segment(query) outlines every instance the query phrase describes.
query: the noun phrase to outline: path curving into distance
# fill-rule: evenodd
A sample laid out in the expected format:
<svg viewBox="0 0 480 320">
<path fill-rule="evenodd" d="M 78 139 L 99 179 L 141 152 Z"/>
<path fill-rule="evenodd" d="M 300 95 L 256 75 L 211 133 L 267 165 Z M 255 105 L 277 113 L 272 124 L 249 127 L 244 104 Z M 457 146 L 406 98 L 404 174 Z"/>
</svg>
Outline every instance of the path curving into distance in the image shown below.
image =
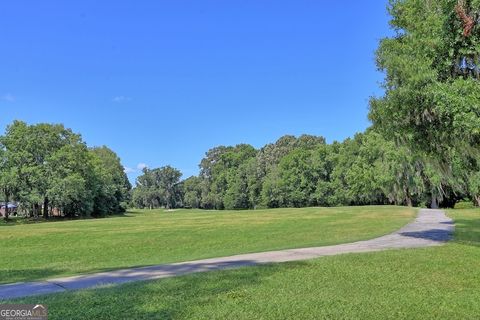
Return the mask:
<svg viewBox="0 0 480 320">
<path fill-rule="evenodd" d="M 0 300 L 84 289 L 92 288 L 105 285 L 111 285 L 137 281 L 151 280 L 172 277 L 194 273 L 236 268 L 255 265 L 312 259 L 327 256 L 351 253 L 373 252 L 391 249 L 414 248 L 436 246 L 442 245 L 451 239 L 454 228 L 453 220 L 448 218 L 442 210 L 436 210 L 422 209 L 415 220 L 398 231 L 381 237 L 369 240 L 330 246 L 284 250 L 246 254 L 178 263 L 136 268 L 125 269 L 99 273 L 52 279 L 35 282 L 28 282 L 0 285 Z"/>
</svg>

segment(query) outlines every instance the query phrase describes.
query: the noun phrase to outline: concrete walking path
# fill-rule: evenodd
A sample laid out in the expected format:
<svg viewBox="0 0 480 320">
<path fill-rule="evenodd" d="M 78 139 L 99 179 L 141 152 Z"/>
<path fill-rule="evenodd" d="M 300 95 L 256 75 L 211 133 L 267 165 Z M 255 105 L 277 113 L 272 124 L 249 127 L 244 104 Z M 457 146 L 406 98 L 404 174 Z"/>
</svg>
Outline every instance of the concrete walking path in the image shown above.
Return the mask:
<svg viewBox="0 0 480 320">
<path fill-rule="evenodd" d="M 270 263 L 305 260 L 326 256 L 350 253 L 370 252 L 391 249 L 429 247 L 441 245 L 450 240 L 454 229 L 453 221 L 440 210 L 434 210 L 422 209 L 414 222 L 391 234 L 370 240 L 330 246 L 284 250 L 247 254 L 162 265 L 127 269 L 91 274 L 53 279 L 35 282 L 29 282 L 0 285 L 0 300 L 84 289 L 107 285 L 172 277 L 194 273 L 235 268 Z"/>
</svg>

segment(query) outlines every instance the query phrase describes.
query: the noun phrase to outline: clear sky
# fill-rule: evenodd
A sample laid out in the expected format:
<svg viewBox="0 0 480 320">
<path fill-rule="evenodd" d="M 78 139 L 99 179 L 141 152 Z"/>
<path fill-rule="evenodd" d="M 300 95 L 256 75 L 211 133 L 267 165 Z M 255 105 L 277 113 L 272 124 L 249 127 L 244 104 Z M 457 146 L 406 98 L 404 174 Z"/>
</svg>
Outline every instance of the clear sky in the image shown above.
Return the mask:
<svg viewBox="0 0 480 320">
<path fill-rule="evenodd" d="M 292 0 L 188 0 L 49 1 L 8 0 L 0 2 L 0 130 L 16 118 L 31 123 L 46 122 L 63 124 L 82 134 L 89 146 L 107 145 L 119 154 L 124 165 L 129 168 L 129 177 L 134 180 L 142 163 L 154 168 L 169 164 L 180 169 L 186 177 L 198 173 L 198 164 L 206 151 L 213 146 L 249 143 L 257 148 L 286 134 L 299 135 L 303 133 L 326 136 L 327 141 L 342 140 L 369 126 L 367 117 L 369 96 L 381 94 L 378 85 L 383 76 L 375 69 L 374 52 L 379 39 L 389 34 L 385 0 L 360 1 Z"/>
</svg>

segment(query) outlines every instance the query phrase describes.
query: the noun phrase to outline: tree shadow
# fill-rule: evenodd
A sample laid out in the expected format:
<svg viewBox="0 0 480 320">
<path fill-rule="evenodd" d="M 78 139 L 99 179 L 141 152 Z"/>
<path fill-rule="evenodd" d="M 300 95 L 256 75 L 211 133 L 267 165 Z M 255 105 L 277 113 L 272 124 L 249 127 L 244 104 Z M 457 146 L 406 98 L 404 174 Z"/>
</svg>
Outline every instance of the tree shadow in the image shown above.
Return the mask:
<svg viewBox="0 0 480 320">
<path fill-rule="evenodd" d="M 150 280 L 153 278 L 163 278 L 203 272 L 224 270 L 229 269 L 237 269 L 243 267 L 257 265 L 257 262 L 252 260 L 232 260 L 234 261 L 216 262 L 192 262 L 172 264 L 155 265 L 149 266 L 115 270 L 111 270 L 107 272 L 81 275 L 73 278 L 61 280 L 51 280 L 63 287 L 74 290 L 89 288 L 100 285 L 119 284 L 135 281 Z"/>
<path fill-rule="evenodd" d="M 440 224 L 453 225 L 455 225 L 455 222 L 453 221 L 443 221 L 441 222 L 440 223 Z"/>
<path fill-rule="evenodd" d="M 13 222 L 8 222 L 2 221 L 4 222 L 0 222 L 0 228 L 5 227 L 12 227 L 14 226 L 21 225 Z"/>
<path fill-rule="evenodd" d="M 454 221 L 449 221 L 441 222 L 441 224 L 447 225 L 455 227 L 454 232 L 450 234 L 450 231 L 441 229 L 434 229 L 418 232 L 404 232 L 400 234 L 405 236 L 441 242 L 448 241 L 459 244 L 473 246 L 480 246 L 480 219 L 469 219 L 455 218 Z"/>
<path fill-rule="evenodd" d="M 1 279 L 8 280 L 8 282 L 0 281 L 0 286 L 5 285 L 11 284 L 16 282 L 31 281 L 42 281 L 40 280 L 30 280 L 33 279 L 44 279 L 54 277 L 64 273 L 68 270 L 58 269 L 53 269 L 47 268 L 45 269 L 34 268 L 30 269 L 19 269 L 1 270 Z"/>
<path fill-rule="evenodd" d="M 101 217 L 50 217 L 49 219 L 45 219 L 42 217 L 35 218 L 17 217 L 11 217 L 8 221 L 0 220 L 0 227 L 10 227 L 14 226 L 34 224 L 47 223 L 63 222 L 70 221 L 78 221 L 95 220 L 104 219 L 127 218 L 134 218 L 135 215 L 127 212 L 125 213 L 113 214 Z"/>
<path fill-rule="evenodd" d="M 247 266 L 257 265 L 257 262 L 249 260 L 236 260 L 236 261 L 216 263 L 193 262 L 187 263 L 174 263 L 141 265 L 133 265 L 126 267 L 110 267 L 86 269 L 75 272 L 65 269 L 53 269 L 49 268 L 43 269 L 36 268 L 28 269 L 17 269 L 1 270 L 0 286 L 12 284 L 20 282 L 28 282 L 55 281 L 56 278 L 65 278 L 76 277 L 73 281 L 65 280 L 61 282 L 66 286 L 70 286 L 74 289 L 83 289 L 83 287 L 90 287 L 101 278 L 104 284 L 110 283 L 115 284 L 134 281 L 149 280 L 149 276 L 152 272 L 175 273 L 179 275 L 201 272 L 229 269 L 234 269 Z M 75 287 L 72 283 L 77 279 L 91 279 L 83 286 Z M 105 272 L 111 274 L 106 276 Z"/>
<path fill-rule="evenodd" d="M 475 246 L 480 246 L 480 219 L 455 219 L 455 229 L 454 242 L 461 244 Z"/>
<path fill-rule="evenodd" d="M 439 242 L 444 242 L 449 241 L 453 238 L 453 234 L 450 230 L 442 229 L 430 229 L 428 230 L 408 232 L 405 232 L 399 233 L 403 236 L 411 237 L 416 238 L 434 241 Z"/>
<path fill-rule="evenodd" d="M 249 299 L 249 291 L 260 285 L 275 273 L 280 271 L 284 272 L 286 268 L 297 268 L 306 262 L 292 262 L 283 264 L 271 264 L 254 267 L 231 269 L 231 263 L 224 263 L 220 269 L 229 269 L 228 272 L 223 271 L 198 273 L 167 279 L 131 283 L 118 286 L 108 287 L 35 297 L 24 299 L 17 299 L 12 302 L 48 304 L 50 319 L 84 319 L 85 315 L 82 311 L 88 312 L 88 317 L 92 319 L 100 319 L 108 315 L 112 318 L 121 318 L 126 316 L 130 319 L 164 319 L 195 318 L 196 312 L 212 303 L 241 303 L 245 301 L 252 303 Z M 253 261 L 241 261 L 246 265 L 251 265 Z M 186 270 L 193 266 L 185 266 Z M 203 267 L 210 268 L 205 263 Z M 211 270 L 219 270 L 217 267 Z"/>
</svg>

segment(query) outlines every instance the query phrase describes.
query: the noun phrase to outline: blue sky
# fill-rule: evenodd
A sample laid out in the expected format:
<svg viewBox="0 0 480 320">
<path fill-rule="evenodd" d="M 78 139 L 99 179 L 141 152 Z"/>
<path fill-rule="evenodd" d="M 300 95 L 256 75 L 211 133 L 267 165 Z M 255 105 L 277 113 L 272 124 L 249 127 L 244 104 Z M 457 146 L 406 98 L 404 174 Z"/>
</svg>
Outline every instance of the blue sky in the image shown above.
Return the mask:
<svg viewBox="0 0 480 320">
<path fill-rule="evenodd" d="M 303 133 L 325 136 L 328 141 L 342 140 L 369 126 L 367 117 L 369 96 L 381 94 L 378 84 L 383 76 L 375 69 L 374 52 L 379 39 L 389 34 L 386 1 L 267 0 L 252 0 L 90 1 L 9 0 L 0 2 L 1 19 L 0 72 L 0 130 L 15 119 L 33 123 L 43 122 L 62 123 L 80 133 L 89 146 L 107 145 L 119 154 L 125 166 L 131 168 L 129 176 L 133 181 L 141 164 L 156 167 L 169 164 L 178 168 L 187 176 L 198 174 L 198 164 L 206 151 L 213 146 L 248 143 L 258 148 L 286 134 L 299 135 Z"/>
</svg>

